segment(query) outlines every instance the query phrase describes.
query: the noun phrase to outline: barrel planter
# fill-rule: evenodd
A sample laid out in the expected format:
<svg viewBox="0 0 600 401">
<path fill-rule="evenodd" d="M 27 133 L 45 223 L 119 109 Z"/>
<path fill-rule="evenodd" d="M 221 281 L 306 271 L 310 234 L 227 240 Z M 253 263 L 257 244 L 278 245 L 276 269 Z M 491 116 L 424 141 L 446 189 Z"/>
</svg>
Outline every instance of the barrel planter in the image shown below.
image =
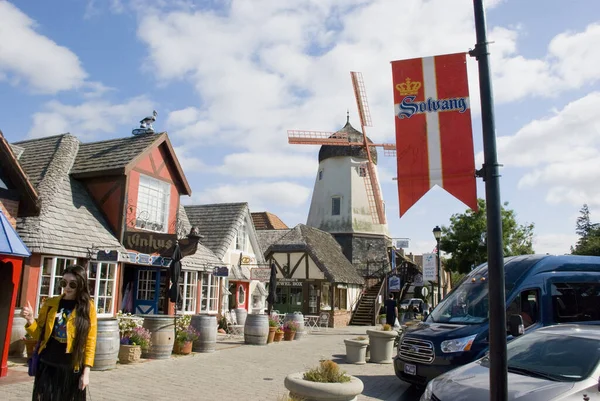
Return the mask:
<svg viewBox="0 0 600 401">
<path fill-rule="evenodd" d="M 384 364 L 389 364 L 393 363 L 393 347 L 394 341 L 397 336 L 397 332 L 393 330 L 389 331 L 377 330 L 366 330 L 369 339 L 370 357 L 369 362 Z"/>
<path fill-rule="evenodd" d="M 25 344 L 23 340 L 26 333 L 25 327 L 24 327 L 27 322 L 26 319 L 20 316 L 21 312 L 21 308 L 16 308 L 14 312 L 9 349 L 9 356 L 14 357 L 24 357 L 26 354 Z"/>
<path fill-rule="evenodd" d="M 94 362 L 94 366 L 90 369 L 97 371 L 115 369 L 119 355 L 120 341 L 118 321 L 116 318 L 102 318 L 97 320 L 97 325 L 96 348 Z"/>
<path fill-rule="evenodd" d="M 266 345 L 269 332 L 268 316 L 263 314 L 251 314 L 247 316 L 247 318 L 244 327 L 244 338 L 246 344 L 257 345 Z"/>
<path fill-rule="evenodd" d="M 241 308 L 237 308 L 233 311 L 235 311 L 236 319 L 238 325 L 244 326 L 248 313 L 246 309 Z"/>
<path fill-rule="evenodd" d="M 191 325 L 199 332 L 199 337 L 193 344 L 192 350 L 195 352 L 207 353 L 214 352 L 216 348 L 217 330 L 217 321 L 216 316 L 206 315 L 193 315 L 191 319 Z"/>
<path fill-rule="evenodd" d="M 171 315 L 146 315 L 144 318 L 143 327 L 150 331 L 151 335 L 151 346 L 146 350 L 144 350 L 142 357 L 152 359 L 166 359 L 170 358 L 174 347 L 175 331 L 175 316 Z"/>
<path fill-rule="evenodd" d="M 295 340 L 299 340 L 303 338 L 306 334 L 304 323 L 304 318 L 303 314 L 298 312 L 293 312 L 295 313 L 288 313 L 285 315 L 284 322 L 284 326 L 286 321 L 293 321 L 297 323 L 298 325 L 295 336 L 294 337 Z"/>
</svg>

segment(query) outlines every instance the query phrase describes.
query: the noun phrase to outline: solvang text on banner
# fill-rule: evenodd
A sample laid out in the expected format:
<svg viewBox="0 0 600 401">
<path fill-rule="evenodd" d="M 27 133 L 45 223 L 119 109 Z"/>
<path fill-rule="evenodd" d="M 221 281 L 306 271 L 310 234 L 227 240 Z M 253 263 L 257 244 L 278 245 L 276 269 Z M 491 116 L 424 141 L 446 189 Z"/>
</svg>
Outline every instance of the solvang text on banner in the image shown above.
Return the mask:
<svg viewBox="0 0 600 401">
<path fill-rule="evenodd" d="M 473 209 L 477 209 L 474 155 L 465 53 L 447 55 L 396 61 L 392 62 L 394 96 L 400 216 L 404 215 L 417 201 L 435 185 L 438 185 Z"/>
</svg>

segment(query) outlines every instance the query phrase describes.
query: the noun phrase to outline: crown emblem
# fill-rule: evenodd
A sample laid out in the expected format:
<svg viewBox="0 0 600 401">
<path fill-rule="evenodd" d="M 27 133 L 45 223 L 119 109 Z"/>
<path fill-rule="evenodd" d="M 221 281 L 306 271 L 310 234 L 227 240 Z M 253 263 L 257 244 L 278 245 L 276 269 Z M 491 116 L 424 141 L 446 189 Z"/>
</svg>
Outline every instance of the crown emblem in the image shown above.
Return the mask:
<svg viewBox="0 0 600 401">
<path fill-rule="evenodd" d="M 410 78 L 408 77 L 407 76 L 404 83 L 400 83 L 396 85 L 396 89 L 398 90 L 400 94 L 404 96 L 413 95 L 417 95 L 419 90 L 421 86 L 421 82 L 412 82 Z"/>
</svg>

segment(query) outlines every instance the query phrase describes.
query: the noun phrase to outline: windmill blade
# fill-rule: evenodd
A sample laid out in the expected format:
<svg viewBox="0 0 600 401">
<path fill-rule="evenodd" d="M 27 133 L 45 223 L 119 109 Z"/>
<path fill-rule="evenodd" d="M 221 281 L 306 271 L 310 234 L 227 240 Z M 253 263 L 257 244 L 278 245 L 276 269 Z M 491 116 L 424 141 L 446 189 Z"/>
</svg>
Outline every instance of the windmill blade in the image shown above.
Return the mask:
<svg viewBox="0 0 600 401">
<path fill-rule="evenodd" d="M 360 119 L 364 134 L 364 127 L 366 126 L 371 127 L 372 125 L 371 117 L 364 83 L 362 73 L 358 72 L 351 72 L 351 76 Z"/>
<path fill-rule="evenodd" d="M 351 142 L 347 134 L 345 133 L 339 133 L 319 131 L 288 130 L 288 143 L 293 144 L 322 145 L 345 146 L 353 145 L 354 146 L 359 146 L 363 144 L 362 142 Z"/>
<path fill-rule="evenodd" d="M 371 161 L 363 163 L 364 168 L 364 182 L 373 223 L 378 224 L 386 224 L 385 213 L 380 189 L 374 165 Z"/>
<path fill-rule="evenodd" d="M 386 156 L 395 157 L 397 153 L 396 152 L 396 145 L 394 144 L 383 144 L 382 146 L 384 150 L 384 156 Z"/>
</svg>

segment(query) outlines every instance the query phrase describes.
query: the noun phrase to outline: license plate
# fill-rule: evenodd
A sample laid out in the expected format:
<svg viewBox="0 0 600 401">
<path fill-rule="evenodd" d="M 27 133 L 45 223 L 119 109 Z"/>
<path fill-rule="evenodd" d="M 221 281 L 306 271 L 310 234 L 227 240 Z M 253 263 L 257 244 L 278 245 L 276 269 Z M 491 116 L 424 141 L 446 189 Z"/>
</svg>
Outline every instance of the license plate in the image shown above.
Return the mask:
<svg viewBox="0 0 600 401">
<path fill-rule="evenodd" d="M 416 375 L 416 365 L 410 364 L 405 364 L 404 367 L 404 373 L 411 375 Z"/>
</svg>

